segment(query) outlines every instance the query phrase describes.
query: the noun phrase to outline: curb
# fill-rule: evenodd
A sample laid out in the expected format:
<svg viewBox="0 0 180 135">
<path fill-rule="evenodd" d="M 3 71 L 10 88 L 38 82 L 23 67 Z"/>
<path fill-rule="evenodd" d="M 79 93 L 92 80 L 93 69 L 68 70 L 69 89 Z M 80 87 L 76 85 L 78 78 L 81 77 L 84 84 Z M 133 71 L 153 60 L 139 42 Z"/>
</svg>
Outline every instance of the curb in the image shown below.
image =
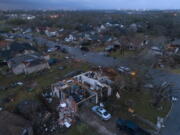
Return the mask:
<svg viewBox="0 0 180 135">
<path fill-rule="evenodd" d="M 164 124 L 166 122 L 170 115 L 172 111 L 174 106 L 174 102 L 171 100 L 171 107 L 168 113 L 167 114 L 164 119 Z M 160 129 L 158 133 L 160 134 L 158 135 L 161 135 L 161 130 L 164 128 L 166 127 L 164 127 Z"/>
<path fill-rule="evenodd" d="M 168 113 L 165 117 L 165 121 L 167 121 L 168 118 L 173 109 L 174 105 L 174 103 L 175 102 L 171 101 L 171 107 Z"/>
</svg>

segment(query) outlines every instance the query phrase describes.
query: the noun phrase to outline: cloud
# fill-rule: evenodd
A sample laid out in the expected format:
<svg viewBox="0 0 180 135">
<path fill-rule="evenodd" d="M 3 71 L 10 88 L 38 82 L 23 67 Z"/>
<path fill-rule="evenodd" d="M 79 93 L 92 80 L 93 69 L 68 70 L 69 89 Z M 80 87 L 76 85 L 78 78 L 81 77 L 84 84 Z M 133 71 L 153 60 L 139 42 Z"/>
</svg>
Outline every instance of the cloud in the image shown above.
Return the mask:
<svg viewBox="0 0 180 135">
<path fill-rule="evenodd" d="M 180 7 L 180 1 L 178 0 L 0 0 L 0 8 L 26 8 L 30 9 L 39 8 L 59 9 L 63 8 L 72 9 L 70 8 L 79 9 L 179 9 Z"/>
</svg>

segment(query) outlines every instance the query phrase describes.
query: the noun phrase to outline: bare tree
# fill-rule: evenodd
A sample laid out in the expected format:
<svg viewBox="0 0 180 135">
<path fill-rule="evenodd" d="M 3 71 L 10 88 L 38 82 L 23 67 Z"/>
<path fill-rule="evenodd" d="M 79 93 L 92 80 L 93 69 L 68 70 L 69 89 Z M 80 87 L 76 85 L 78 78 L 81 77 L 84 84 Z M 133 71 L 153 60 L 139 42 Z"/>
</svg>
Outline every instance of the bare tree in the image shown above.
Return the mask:
<svg viewBox="0 0 180 135">
<path fill-rule="evenodd" d="M 154 98 L 153 102 L 153 106 L 158 107 L 162 101 L 169 98 L 170 96 L 171 89 L 171 85 L 169 83 L 165 82 L 160 86 L 156 86 L 153 91 Z"/>
</svg>

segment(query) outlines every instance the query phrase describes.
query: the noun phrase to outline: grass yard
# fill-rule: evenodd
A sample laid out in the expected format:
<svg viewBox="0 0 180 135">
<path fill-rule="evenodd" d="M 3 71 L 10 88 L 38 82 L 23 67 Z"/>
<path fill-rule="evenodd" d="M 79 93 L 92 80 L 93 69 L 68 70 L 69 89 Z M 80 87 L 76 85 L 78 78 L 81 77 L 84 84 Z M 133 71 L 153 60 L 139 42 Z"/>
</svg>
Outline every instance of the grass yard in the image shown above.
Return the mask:
<svg viewBox="0 0 180 135">
<path fill-rule="evenodd" d="M 71 127 L 67 132 L 68 133 L 62 134 L 65 135 L 99 135 L 96 133 L 96 129 L 95 129 L 84 123 L 81 123 L 77 124 Z"/>
<path fill-rule="evenodd" d="M 173 69 L 172 72 L 178 74 L 180 74 L 180 68 L 176 69 Z"/>
<path fill-rule="evenodd" d="M 148 92 L 139 92 L 133 91 L 129 92 L 125 91 L 121 93 L 121 97 L 120 99 L 116 99 L 116 97 L 114 97 L 109 101 L 108 108 L 113 114 L 113 115 L 126 119 L 132 119 L 136 121 L 142 126 L 147 128 L 147 126 L 138 121 L 132 117 L 131 113 L 128 112 L 129 105 L 129 101 L 131 103 L 131 107 L 137 115 L 142 117 L 147 120 L 151 121 L 152 123 L 156 124 L 157 118 L 158 116 L 163 117 L 165 117 L 169 110 L 170 110 L 171 104 L 169 101 L 165 101 L 161 103 L 162 109 L 160 110 L 156 109 L 158 108 L 153 107 L 151 102 L 152 100 L 152 95 Z"/>
<path fill-rule="evenodd" d="M 104 52 L 105 48 L 104 46 L 96 46 L 89 49 L 92 51 L 97 52 Z"/>
</svg>

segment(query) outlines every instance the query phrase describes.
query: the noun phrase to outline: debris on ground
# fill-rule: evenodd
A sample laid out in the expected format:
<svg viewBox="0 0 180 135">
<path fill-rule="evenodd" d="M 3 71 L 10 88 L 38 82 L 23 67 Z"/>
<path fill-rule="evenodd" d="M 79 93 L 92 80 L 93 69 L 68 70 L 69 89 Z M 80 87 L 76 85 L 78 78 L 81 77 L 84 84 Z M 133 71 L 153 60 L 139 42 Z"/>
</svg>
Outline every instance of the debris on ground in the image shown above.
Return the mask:
<svg viewBox="0 0 180 135">
<path fill-rule="evenodd" d="M 158 117 L 157 118 L 157 124 L 156 125 L 158 130 L 159 130 L 163 127 L 165 127 L 164 122 L 164 118 Z"/>
</svg>

